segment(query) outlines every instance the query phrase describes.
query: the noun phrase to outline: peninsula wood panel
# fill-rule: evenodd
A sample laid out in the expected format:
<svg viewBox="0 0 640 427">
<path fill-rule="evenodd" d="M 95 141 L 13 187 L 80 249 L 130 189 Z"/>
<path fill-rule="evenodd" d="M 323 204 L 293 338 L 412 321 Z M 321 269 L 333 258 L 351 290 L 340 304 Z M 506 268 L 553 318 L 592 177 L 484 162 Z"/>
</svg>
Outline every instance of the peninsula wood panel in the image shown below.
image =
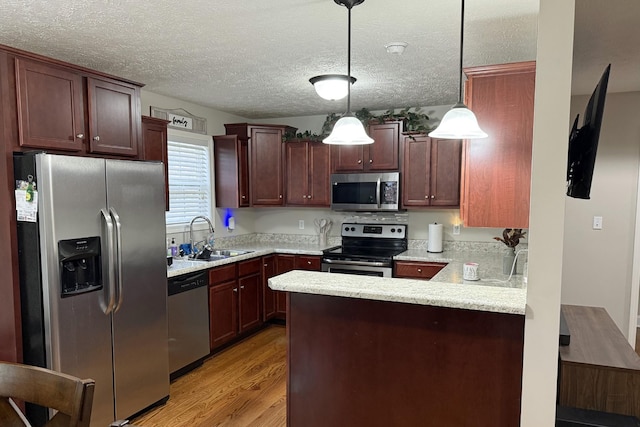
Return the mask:
<svg viewBox="0 0 640 427">
<path fill-rule="evenodd" d="M 511 427 L 519 425 L 524 331 L 524 316 L 349 298 L 296 293 L 289 293 L 287 320 L 288 345 L 287 420 L 290 426 L 320 427 L 331 426 L 438 426 Z"/>
<path fill-rule="evenodd" d="M 560 347 L 559 402 L 564 406 L 628 415 L 640 417 L 640 358 L 619 330 L 604 308 L 562 305 L 562 310 L 571 336 L 570 345 Z"/>
<path fill-rule="evenodd" d="M 465 101 L 475 114 L 481 127 L 489 136 L 483 139 L 465 140 L 463 154 L 461 200 L 461 214 L 464 225 L 468 227 L 527 228 L 529 224 L 529 207 L 535 74 L 535 61 L 518 63 L 468 68 L 464 70 L 467 77 Z"/>
</svg>

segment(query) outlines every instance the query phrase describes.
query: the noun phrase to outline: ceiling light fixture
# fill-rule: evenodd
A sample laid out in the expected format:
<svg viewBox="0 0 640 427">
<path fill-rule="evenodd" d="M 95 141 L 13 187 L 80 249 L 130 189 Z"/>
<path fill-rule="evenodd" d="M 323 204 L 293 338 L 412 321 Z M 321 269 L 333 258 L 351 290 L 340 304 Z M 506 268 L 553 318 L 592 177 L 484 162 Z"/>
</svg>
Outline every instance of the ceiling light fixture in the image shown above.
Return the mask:
<svg viewBox="0 0 640 427">
<path fill-rule="evenodd" d="M 317 94 L 321 97 L 327 100 L 340 100 L 347 96 L 348 90 L 347 81 L 350 81 L 352 86 L 357 80 L 353 77 L 348 77 L 347 75 L 331 74 L 327 74 L 325 75 L 320 75 L 309 79 L 310 83 L 314 86 Z"/>
<path fill-rule="evenodd" d="M 403 53 L 408 44 L 405 42 L 392 42 L 386 45 L 385 44 L 386 51 L 391 54 L 400 55 Z"/>
<path fill-rule="evenodd" d="M 460 65 L 459 70 L 460 74 L 458 103 L 453 106 L 444 116 L 439 125 L 435 130 L 429 133 L 429 137 L 447 139 L 472 139 L 485 138 L 488 136 L 479 126 L 474 113 L 462 102 L 463 56 L 464 11 L 464 0 L 462 0 L 460 38 Z"/>
<path fill-rule="evenodd" d="M 347 112 L 336 122 L 330 135 L 322 141 L 326 144 L 345 145 L 359 145 L 370 144 L 375 141 L 367 135 L 360 120 L 355 117 L 351 111 L 350 97 L 351 89 L 351 85 L 347 85 Z M 345 6 L 348 10 L 348 69 L 347 78 L 351 80 L 351 8 L 364 2 L 364 0 L 333 0 L 339 5 Z"/>
</svg>

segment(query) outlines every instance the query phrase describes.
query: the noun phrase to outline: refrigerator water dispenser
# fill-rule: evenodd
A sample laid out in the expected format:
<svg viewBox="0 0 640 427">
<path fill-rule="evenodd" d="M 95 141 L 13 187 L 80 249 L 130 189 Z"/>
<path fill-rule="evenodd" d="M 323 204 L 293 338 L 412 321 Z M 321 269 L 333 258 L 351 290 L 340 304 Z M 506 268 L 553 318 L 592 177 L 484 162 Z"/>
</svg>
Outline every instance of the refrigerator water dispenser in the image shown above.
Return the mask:
<svg viewBox="0 0 640 427">
<path fill-rule="evenodd" d="M 101 266 L 101 254 L 100 237 L 90 237 L 66 240 L 61 240 L 58 242 L 59 266 L 61 273 L 61 297 L 63 298 L 94 291 L 102 289 Z"/>
</svg>

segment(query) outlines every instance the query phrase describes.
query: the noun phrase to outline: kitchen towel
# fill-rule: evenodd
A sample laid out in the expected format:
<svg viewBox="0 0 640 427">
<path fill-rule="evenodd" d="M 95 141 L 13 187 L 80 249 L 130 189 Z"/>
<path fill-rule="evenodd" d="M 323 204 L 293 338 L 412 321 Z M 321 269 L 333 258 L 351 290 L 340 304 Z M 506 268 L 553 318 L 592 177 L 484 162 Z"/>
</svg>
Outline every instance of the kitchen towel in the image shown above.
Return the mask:
<svg viewBox="0 0 640 427">
<path fill-rule="evenodd" d="M 429 224 L 428 231 L 428 242 L 427 251 L 430 252 L 439 253 L 443 251 L 443 224 L 433 223 L 435 224 Z"/>
</svg>

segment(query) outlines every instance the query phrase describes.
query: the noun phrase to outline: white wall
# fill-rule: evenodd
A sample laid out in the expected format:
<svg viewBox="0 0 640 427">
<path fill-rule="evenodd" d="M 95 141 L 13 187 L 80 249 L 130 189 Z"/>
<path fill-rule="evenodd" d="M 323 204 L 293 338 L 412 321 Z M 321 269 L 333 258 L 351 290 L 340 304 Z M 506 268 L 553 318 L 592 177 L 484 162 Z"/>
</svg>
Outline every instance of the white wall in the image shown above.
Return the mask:
<svg viewBox="0 0 640 427">
<path fill-rule="evenodd" d="M 606 102 L 594 173 L 590 200 L 566 198 L 566 207 L 562 286 L 562 304 L 569 304 L 604 307 L 626 337 L 630 318 L 635 319 L 637 313 L 629 313 L 632 283 L 631 283 L 638 175 L 640 159 L 640 92 L 625 93 L 608 93 Z M 572 97 L 571 108 L 571 117 L 583 112 L 589 96 Z M 603 230 L 592 230 L 592 222 L 595 215 L 603 217 Z M 594 88 L 600 76 L 593 76 Z M 613 71 L 610 79 L 616 78 Z"/>
<path fill-rule="evenodd" d="M 555 403 L 557 372 L 559 318 L 562 266 L 563 231 L 564 226 L 566 153 L 570 101 L 573 42 L 573 28 L 575 1 L 540 0 L 540 8 L 538 18 L 538 39 L 533 142 L 530 226 L 536 232 L 529 241 L 529 263 L 523 368 L 523 381 L 521 415 L 521 427 L 545 427 L 555 425 Z"/>
</svg>

